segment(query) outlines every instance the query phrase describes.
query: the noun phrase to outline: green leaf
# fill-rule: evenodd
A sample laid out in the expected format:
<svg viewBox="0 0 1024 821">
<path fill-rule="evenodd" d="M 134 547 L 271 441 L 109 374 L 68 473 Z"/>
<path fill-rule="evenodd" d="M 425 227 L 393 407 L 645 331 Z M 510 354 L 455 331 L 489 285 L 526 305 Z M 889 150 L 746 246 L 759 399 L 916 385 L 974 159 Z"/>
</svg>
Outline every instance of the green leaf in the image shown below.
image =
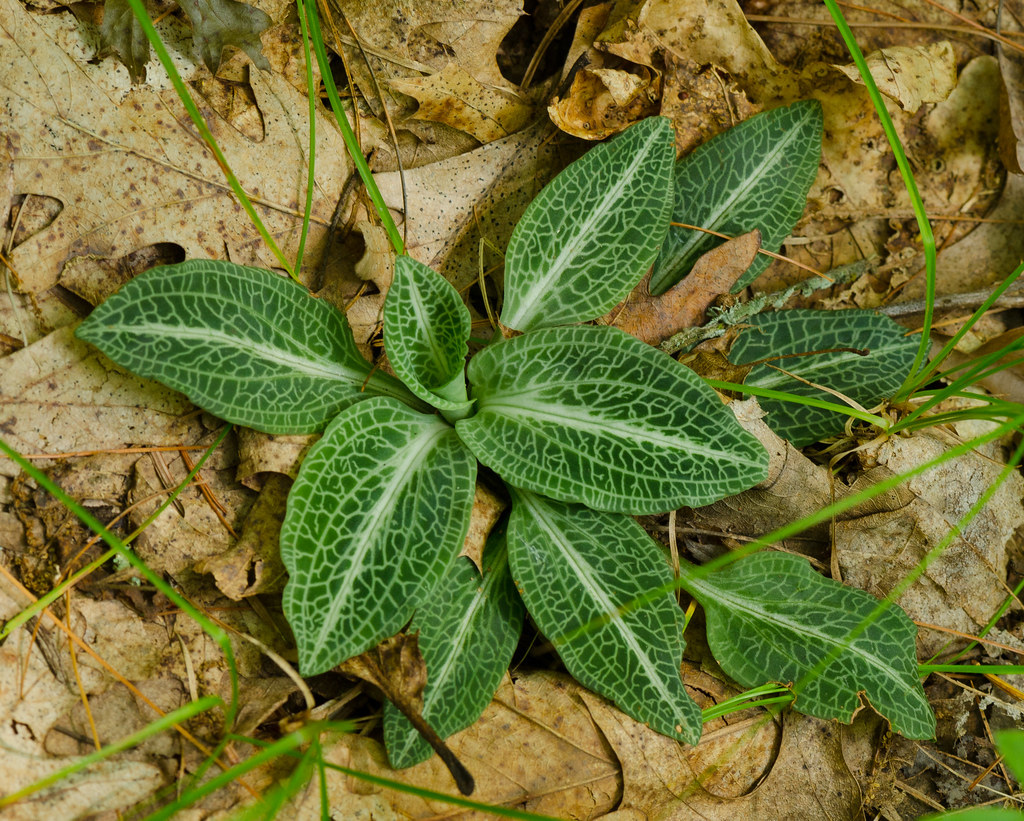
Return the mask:
<svg viewBox="0 0 1024 821">
<path fill-rule="evenodd" d="M 483 577 L 468 558 L 461 557 L 414 617 L 409 632 L 419 632 L 419 647 L 427 667 L 428 679 L 423 695 L 423 716 L 442 739 L 474 723 L 492 699 L 508 666 L 522 630 L 524 609 L 509 572 L 505 534 L 502 529 L 491 534 L 483 555 Z M 394 705 L 388 702 L 384 705 L 384 737 L 390 762 L 394 768 L 408 767 L 430 758 L 432 749 Z"/>
<path fill-rule="evenodd" d="M 273 24 L 273 20 L 260 9 L 234 0 L 177 0 L 178 4 L 188 17 L 193 29 L 193 38 L 195 49 L 209 70 L 215 74 L 220 66 L 223 49 L 227 46 L 234 46 L 244 51 L 256 67 L 265 71 L 272 70 L 269 62 L 262 52 L 261 34 Z"/>
<path fill-rule="evenodd" d="M 821 659 L 843 644 L 851 632 L 878 606 L 878 601 L 864 591 L 844 586 L 813 572 L 805 558 L 778 552 L 760 552 L 741 559 L 701 580 L 692 575 L 693 568 L 683 567 L 681 585 L 702 603 L 707 617 L 707 637 L 713 654 L 726 673 L 746 688 L 770 681 L 789 683 L 802 681 Z M 796 696 L 795 709 L 812 716 L 849 722 L 860 703 L 857 693 L 864 692 L 875 710 L 888 720 L 895 731 L 909 738 L 933 738 L 937 724 L 918 677 L 915 640 L 918 628 L 898 606 L 891 605 L 813 680 L 805 681 Z"/>
<path fill-rule="evenodd" d="M 456 411 L 468 408 L 464 371 L 471 325 L 471 317 L 459 294 L 450 283 L 427 266 L 406 255 L 401 255 L 396 260 L 394 276 L 384 307 L 384 341 L 389 360 L 397 375 L 416 396 L 442 410 Z"/>
<path fill-rule="evenodd" d="M 769 456 L 759 442 L 740 427 L 730 410 L 698 376 L 667 355 L 608 325 L 544 329 L 488 346 L 470 361 L 469 374 L 478 412 L 456 423 L 459 434 L 479 460 L 514 485 L 564 501 L 584 503 L 595 509 L 637 514 L 661 512 L 684 505 L 699 506 L 746 489 L 765 478 Z"/>
<path fill-rule="evenodd" d="M 886 316 L 865 310 L 816 311 L 812 310 L 789 310 L 757 315 L 749 320 L 750 327 L 739 336 L 730 352 L 730 360 L 736 364 L 745 364 L 767 358 L 821 351 L 812 354 L 784 358 L 754 366 L 743 384 L 779 390 L 835 403 L 841 399 L 786 375 L 780 368 L 815 384 L 831 388 L 869 409 L 896 392 L 912 367 L 919 342 L 917 336 L 907 336 L 907 331 Z M 760 404 L 768 414 L 766 421 L 775 432 L 800 447 L 843 432 L 848 417 L 840 413 L 779 400 L 761 399 Z M 868 351 L 866 356 L 840 347 Z"/>
<path fill-rule="evenodd" d="M 101 41 L 104 45 L 109 46 L 128 70 L 132 82 L 140 82 L 145 79 L 147 63 L 149 59 L 150 45 L 127 0 L 105 0 L 103 18 L 100 29 Z"/>
<path fill-rule="evenodd" d="M 675 164 L 675 203 L 671 220 L 735 236 L 757 228 L 762 232 L 762 249 L 776 253 L 804 211 L 807 193 L 816 175 L 821 153 L 822 131 L 822 110 L 817 100 L 806 100 L 759 114 L 711 139 Z M 651 294 L 661 294 L 687 274 L 699 257 L 724 240 L 699 231 L 671 226 L 654 268 L 650 282 Z M 772 261 L 761 253 L 733 287 L 734 292 L 750 284 Z"/>
<path fill-rule="evenodd" d="M 505 259 L 505 290 L 501 321 L 507 327 L 524 330 L 591 320 L 609 311 L 629 293 L 653 262 L 667 230 L 671 203 L 671 169 L 674 156 L 674 134 L 667 118 L 652 117 L 636 123 L 610 141 L 597 146 L 560 173 L 532 201 L 511 235 Z"/>
<path fill-rule="evenodd" d="M 464 544 L 473 499 L 476 464 L 451 427 L 438 417 L 419 414 L 391 398 L 371 398 L 341 412 L 306 456 L 290 494 L 280 537 L 281 557 L 290 575 L 283 601 L 285 613 L 296 638 L 302 675 L 316 675 L 372 647 L 401 628 L 449 568 Z"/>
<path fill-rule="evenodd" d="M 76 335 L 99 349 L 118 364 L 143 377 L 154 379 L 186 394 L 194 404 L 229 421 L 273 434 L 317 432 L 344 407 L 372 394 L 386 394 L 413 403 L 418 402 L 396 379 L 372 370 L 357 349 L 345 316 L 295 283 L 264 270 L 249 268 L 224 261 L 192 260 L 180 264 L 152 269 L 130 281 L 100 306 L 77 328 Z"/>
<path fill-rule="evenodd" d="M 551 640 L 569 671 L 580 683 L 612 700 L 627 714 L 665 735 L 696 745 L 702 730 L 701 710 L 685 691 L 680 672 L 684 644 L 680 630 L 679 608 L 671 592 L 622 613 L 624 607 L 652 590 L 671 583 L 673 576 L 664 553 L 634 520 L 618 514 L 602 513 L 577 505 L 569 505 L 515 489 L 508 536 L 510 568 L 529 612 L 540 630 Z"/>
</svg>

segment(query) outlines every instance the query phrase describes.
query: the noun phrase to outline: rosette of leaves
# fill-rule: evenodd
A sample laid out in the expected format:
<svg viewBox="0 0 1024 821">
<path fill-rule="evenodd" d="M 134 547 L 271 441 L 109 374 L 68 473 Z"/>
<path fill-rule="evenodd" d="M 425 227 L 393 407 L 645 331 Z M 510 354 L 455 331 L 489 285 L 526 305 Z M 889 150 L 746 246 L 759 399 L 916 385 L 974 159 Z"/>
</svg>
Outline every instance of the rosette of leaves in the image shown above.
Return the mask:
<svg viewBox="0 0 1024 821">
<path fill-rule="evenodd" d="M 384 344 L 398 380 L 374 370 L 358 355 L 344 316 L 283 277 L 226 263 L 190 262 L 151 271 L 128 283 L 79 327 L 78 335 L 139 374 L 161 380 L 225 419 L 272 432 L 324 432 L 305 458 L 290 495 L 280 542 L 289 577 L 283 605 L 296 639 L 301 673 L 315 675 L 367 650 L 413 621 L 427 669 L 422 716 L 443 737 L 475 721 L 492 696 L 516 646 L 525 608 L 577 678 L 659 732 L 692 744 L 699 740 L 702 714 L 682 685 L 683 621 L 672 591 L 672 571 L 663 549 L 630 517 L 715 501 L 751 487 L 766 476 L 768 455 L 704 381 L 671 357 L 610 326 L 583 326 L 620 303 L 655 260 L 669 225 L 674 137 L 667 119 L 651 117 L 591 150 L 543 189 L 514 230 L 507 250 L 502 325 L 507 331 L 468 359 L 470 315 L 459 294 L 443 277 L 407 256 L 399 256 L 384 311 Z M 513 504 L 506 535 L 494 537 L 484 553 L 482 574 L 461 553 L 468 527 L 479 463 L 505 482 Z M 928 709 L 912 667 L 913 625 L 894 607 L 882 633 L 869 627 L 850 646 L 867 639 L 876 659 L 906 661 L 885 681 Z M 801 639 L 801 602 L 798 598 L 780 619 L 735 618 L 729 643 L 779 663 L 778 676 L 765 661 L 764 679 L 793 680 L 788 656 L 757 651 L 776 629 L 786 631 L 787 648 Z M 430 754 L 402 715 L 388 710 L 384 731 L 393 765 L 409 766 Z M 760 612 L 763 590 L 714 575 L 692 590 L 704 601 L 720 588 L 731 608 L 747 602 L 743 615 Z M 819 606 L 805 608 L 807 655 L 826 655 L 842 641 Z M 845 698 L 807 702 L 822 714 L 841 715 L 864 686 L 848 664 L 838 685 Z M 848 613 L 870 612 L 876 601 L 856 591 L 834 604 Z"/>
</svg>

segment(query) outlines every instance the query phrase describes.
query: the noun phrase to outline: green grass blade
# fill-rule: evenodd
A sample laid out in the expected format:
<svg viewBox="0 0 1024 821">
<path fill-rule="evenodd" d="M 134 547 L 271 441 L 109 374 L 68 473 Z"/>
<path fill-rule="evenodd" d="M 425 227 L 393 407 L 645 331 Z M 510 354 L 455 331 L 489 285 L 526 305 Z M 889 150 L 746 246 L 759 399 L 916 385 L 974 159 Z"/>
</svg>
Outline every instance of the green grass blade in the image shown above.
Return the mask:
<svg viewBox="0 0 1024 821">
<path fill-rule="evenodd" d="M 300 15 L 305 17 L 326 92 L 348 152 L 365 186 L 375 210 L 388 236 L 397 255 L 405 253 L 404 243 L 387 206 L 373 178 L 372 174 L 345 113 L 333 76 L 321 30 L 319 18 L 314 4 L 308 4 L 303 0 L 297 0 Z"/>
<path fill-rule="evenodd" d="M 930 339 L 936 288 L 936 251 L 933 233 L 909 162 L 881 94 L 852 32 L 836 0 L 823 0 L 852 57 L 873 103 L 894 156 L 912 205 L 918 225 L 925 257 L 926 292 L 922 334 L 918 351 L 909 374 L 892 401 L 897 402 L 905 400 L 915 386 L 915 378 L 928 356 L 931 344 Z"/>
</svg>

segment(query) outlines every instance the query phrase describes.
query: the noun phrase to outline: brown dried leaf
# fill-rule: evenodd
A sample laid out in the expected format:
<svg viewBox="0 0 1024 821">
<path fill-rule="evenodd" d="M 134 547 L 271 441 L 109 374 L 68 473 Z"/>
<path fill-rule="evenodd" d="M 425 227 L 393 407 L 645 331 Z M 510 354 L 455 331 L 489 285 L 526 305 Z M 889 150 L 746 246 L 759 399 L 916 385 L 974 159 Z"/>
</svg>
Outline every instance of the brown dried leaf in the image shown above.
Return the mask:
<svg viewBox="0 0 1024 821">
<path fill-rule="evenodd" d="M 408 207 L 407 222 L 407 250 L 413 257 L 443 274 L 459 290 L 478 279 L 480 263 L 480 243 L 482 238 L 499 248 L 504 248 L 515 225 L 525 208 L 555 171 L 554 149 L 545 145 L 547 134 L 543 128 L 533 127 L 465 154 L 407 171 L 404 176 Z M 402 179 L 398 173 L 376 174 L 376 181 L 389 208 L 400 216 L 403 210 Z M 488 251 L 485 264 L 489 265 L 493 255 Z"/>
<path fill-rule="evenodd" d="M 719 296 L 728 292 L 739 276 L 749 268 L 761 246 L 761 233 L 755 230 L 722 243 L 699 258 L 688 276 L 660 296 L 651 296 L 648 289 L 649 273 L 645 276 L 622 305 L 609 313 L 611 323 L 651 345 L 657 345 L 681 330 L 699 325 L 709 305 Z"/>
<path fill-rule="evenodd" d="M 460 555 L 470 559 L 479 571 L 483 573 L 482 562 L 482 555 L 488 536 L 507 506 L 506 500 L 495 494 L 484 485 L 477 481 L 474 491 L 474 499 L 468 532 Z"/>
<path fill-rule="evenodd" d="M 245 520 L 240 538 L 233 546 L 223 552 L 216 552 L 196 562 L 193 569 L 197 572 L 212 574 L 219 590 L 235 601 L 251 596 L 266 593 L 279 593 L 284 587 L 287 577 L 279 552 L 279 535 L 285 513 L 287 496 L 293 481 L 282 474 L 269 474 Z"/>
<path fill-rule="evenodd" d="M 1002 457 L 998 447 L 962 455 L 908 481 L 904 487 L 914 495 L 912 501 L 895 509 L 856 517 L 849 515 L 835 526 L 835 550 L 844 580 L 879 597 L 884 596 L 936 546 L 978 500 L 1002 470 Z M 1024 478 L 1012 472 L 996 493 L 909 590 L 897 602 L 915 619 L 969 633 L 976 632 L 998 609 L 1008 594 L 1005 586 L 1008 551 L 1017 529 L 1024 525 L 1024 511 L 1019 500 L 1024 497 Z M 903 473 L 946 452 L 958 440 L 937 430 L 928 430 L 909 437 L 893 437 L 865 454 L 889 473 Z M 922 629 L 918 636 L 919 651 L 927 657 L 949 643 L 950 635 Z"/>
</svg>

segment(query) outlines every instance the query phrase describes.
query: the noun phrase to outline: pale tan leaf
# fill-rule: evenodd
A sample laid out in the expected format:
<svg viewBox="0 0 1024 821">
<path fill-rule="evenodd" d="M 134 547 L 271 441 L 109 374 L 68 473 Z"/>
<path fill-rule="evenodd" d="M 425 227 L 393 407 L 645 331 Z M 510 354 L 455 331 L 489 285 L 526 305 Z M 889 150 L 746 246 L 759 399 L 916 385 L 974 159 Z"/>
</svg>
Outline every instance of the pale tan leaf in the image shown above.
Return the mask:
<svg viewBox="0 0 1024 821">
<path fill-rule="evenodd" d="M 956 62 L 952 46 L 948 41 L 922 46 L 895 46 L 867 54 L 866 61 L 872 76 L 881 92 L 895 101 L 906 111 L 914 113 L 925 103 L 936 103 L 945 100 L 957 83 Z M 863 84 L 859 71 L 854 64 L 835 66 L 857 84 Z"/>
<path fill-rule="evenodd" d="M 392 87 L 416 99 L 419 106 L 414 116 L 418 119 L 440 122 L 471 135 L 482 143 L 488 143 L 511 135 L 526 125 L 533 113 L 532 106 L 512 91 L 484 85 L 456 63 L 450 63 L 441 71 L 427 77 L 390 81 Z"/>
<path fill-rule="evenodd" d="M 70 327 L 57 331 L 0 361 L 0 426 L 8 443 L 22 453 L 50 453 L 123 447 L 140 443 L 154 445 L 193 444 L 197 438 L 184 416 L 193 408 L 182 395 L 120 369 L 92 347 L 76 339 Z M 15 476 L 18 469 L 9 459 L 0 461 L 0 474 Z"/>
<path fill-rule="evenodd" d="M 0 92 L 0 130 L 17 136 L 8 146 L 14 163 L 14 192 L 47 194 L 59 199 L 64 208 L 52 224 L 22 242 L 11 254 L 21 290 L 39 294 L 55 284 L 65 261 L 83 255 L 118 258 L 157 242 L 174 242 L 190 257 L 230 258 L 239 263 L 277 264 L 230 191 L 215 159 L 198 139 L 175 94 L 136 88 L 121 103 L 96 84 L 92 74 L 57 46 L 17 0 L 0 0 L 0 62 L 12 67 Z M 265 135 L 261 143 L 248 140 L 217 116 L 208 116 L 210 127 L 268 228 L 286 254 L 294 253 L 301 225 L 308 133 L 305 98 L 281 77 L 253 71 L 250 82 L 262 115 Z M 340 138 L 324 117 L 317 125 L 317 187 L 314 198 L 309 262 L 321 246 L 337 198 L 351 170 Z"/>
</svg>

